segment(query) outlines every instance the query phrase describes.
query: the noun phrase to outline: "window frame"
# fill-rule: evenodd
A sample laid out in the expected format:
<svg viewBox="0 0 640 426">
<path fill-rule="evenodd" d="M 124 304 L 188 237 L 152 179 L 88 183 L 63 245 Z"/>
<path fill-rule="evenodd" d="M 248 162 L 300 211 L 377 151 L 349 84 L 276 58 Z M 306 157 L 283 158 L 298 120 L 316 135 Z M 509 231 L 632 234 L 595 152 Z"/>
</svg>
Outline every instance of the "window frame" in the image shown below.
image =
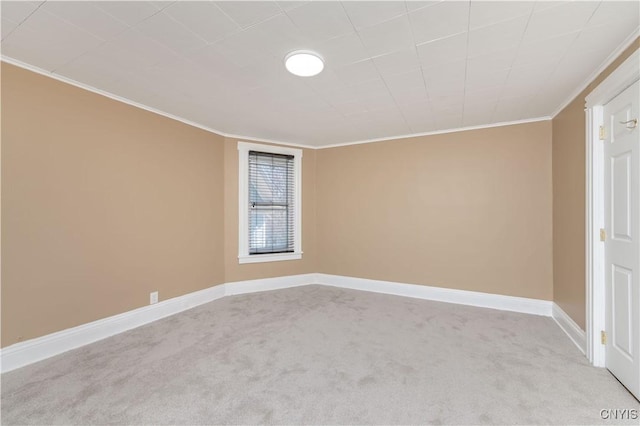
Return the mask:
<svg viewBox="0 0 640 426">
<path fill-rule="evenodd" d="M 293 260 L 298 260 L 302 258 L 302 160 L 302 150 L 294 148 L 245 142 L 239 141 L 237 145 L 239 161 L 238 174 L 239 229 L 238 252 L 238 260 L 240 264 Z M 294 156 L 294 198 L 293 203 L 294 225 L 294 251 L 286 253 L 249 254 L 249 151 L 260 152 Z"/>
</svg>

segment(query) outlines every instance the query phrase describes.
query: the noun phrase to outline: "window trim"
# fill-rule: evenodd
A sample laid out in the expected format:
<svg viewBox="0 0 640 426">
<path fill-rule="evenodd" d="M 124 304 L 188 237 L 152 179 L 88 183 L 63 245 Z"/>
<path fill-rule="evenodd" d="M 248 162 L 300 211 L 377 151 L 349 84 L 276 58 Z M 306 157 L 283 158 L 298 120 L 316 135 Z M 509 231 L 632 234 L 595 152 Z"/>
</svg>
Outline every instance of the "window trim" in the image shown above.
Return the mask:
<svg viewBox="0 0 640 426">
<path fill-rule="evenodd" d="M 298 260 L 302 258 L 302 174 L 302 149 L 252 143 L 239 141 L 237 145 L 239 161 L 238 190 L 239 233 L 238 248 L 238 260 L 240 264 L 292 260 Z M 249 254 L 249 212 L 248 208 L 249 188 L 249 151 L 253 151 L 285 155 L 292 155 L 294 159 L 294 183 L 295 187 L 294 194 L 294 252 L 288 253 Z"/>
</svg>

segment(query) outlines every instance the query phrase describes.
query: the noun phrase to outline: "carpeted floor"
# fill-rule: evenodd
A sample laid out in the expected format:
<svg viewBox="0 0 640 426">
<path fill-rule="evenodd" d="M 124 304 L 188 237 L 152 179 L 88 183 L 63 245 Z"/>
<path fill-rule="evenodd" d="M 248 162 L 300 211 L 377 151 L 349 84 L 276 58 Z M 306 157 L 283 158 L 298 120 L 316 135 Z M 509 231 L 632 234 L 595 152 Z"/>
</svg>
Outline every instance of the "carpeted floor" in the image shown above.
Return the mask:
<svg viewBox="0 0 640 426">
<path fill-rule="evenodd" d="M 2 424 L 376 424 L 616 424 L 600 418 L 600 409 L 640 409 L 640 404 L 604 369 L 593 368 L 550 318 L 319 286 L 308 286 L 283 290 L 228 297 L 157 322 L 3 375 L 1 402 Z"/>
</svg>

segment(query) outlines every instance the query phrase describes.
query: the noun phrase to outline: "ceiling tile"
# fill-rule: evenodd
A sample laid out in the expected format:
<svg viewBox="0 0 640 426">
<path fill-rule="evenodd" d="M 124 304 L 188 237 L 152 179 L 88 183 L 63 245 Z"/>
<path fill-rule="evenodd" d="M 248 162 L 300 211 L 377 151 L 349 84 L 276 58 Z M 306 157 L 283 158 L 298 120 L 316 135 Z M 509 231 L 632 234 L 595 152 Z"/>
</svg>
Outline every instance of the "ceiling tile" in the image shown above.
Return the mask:
<svg viewBox="0 0 640 426">
<path fill-rule="evenodd" d="M 333 107 L 343 115 L 348 115 L 366 112 L 367 110 L 365 106 L 363 105 L 361 101 L 358 100 L 354 101 L 340 103 L 332 104 Z"/>
<path fill-rule="evenodd" d="M 19 24 L 35 11 L 39 7 L 42 2 L 30 1 L 2 1 L 0 4 L 0 10 L 2 17 L 7 19 L 17 24 Z"/>
<path fill-rule="evenodd" d="M 334 121 L 333 126 L 328 126 L 332 128 L 327 130 L 327 126 L 317 125 L 308 127 L 309 131 L 309 134 L 318 135 L 323 135 L 319 137 L 316 136 L 304 142 L 308 144 L 321 143 L 328 143 L 327 140 L 335 140 L 334 138 L 340 135 L 348 135 L 349 140 L 359 140 L 368 137 L 363 134 L 363 129 L 357 128 L 351 125 L 346 122 L 347 119 L 342 116 L 338 116 Z M 303 129 L 296 128 L 296 133 Z"/>
<path fill-rule="evenodd" d="M 1 28 L 2 34 L 1 38 L 4 40 L 10 33 L 18 27 L 18 24 L 11 21 L 3 16 L 1 19 Z"/>
<path fill-rule="evenodd" d="M 537 80 L 526 82 L 521 81 L 517 82 L 509 82 L 507 79 L 507 83 L 503 86 L 503 90 L 502 92 L 504 96 L 515 97 L 529 97 L 533 98 L 539 93 L 540 87 L 545 84 Z M 547 113 L 551 113 L 548 110 Z"/>
<path fill-rule="evenodd" d="M 370 111 L 368 115 L 377 122 L 394 125 L 399 122 L 403 122 L 402 114 L 398 108 L 394 106 L 387 105 L 387 108 L 379 109 L 374 111 Z"/>
<path fill-rule="evenodd" d="M 608 24 L 587 28 L 582 30 L 571 46 L 571 51 L 580 51 L 585 52 L 589 51 L 590 55 L 598 57 L 603 61 L 611 54 L 611 46 L 619 46 L 633 33 L 637 33 L 636 29 L 640 24 L 636 22 L 629 25 L 618 25 L 612 26 Z"/>
<path fill-rule="evenodd" d="M 294 9 L 301 6 L 305 4 L 311 0 L 306 0 L 302 1 L 280 1 L 276 2 L 280 7 L 282 10 L 286 11 Z"/>
<path fill-rule="evenodd" d="M 430 102 L 421 101 L 411 104 L 401 105 L 400 109 L 404 118 L 414 133 L 433 130 L 434 123 L 433 122 L 433 113 Z"/>
<path fill-rule="evenodd" d="M 285 15 L 279 15 L 269 20 L 263 22 L 243 31 L 226 38 L 213 45 L 213 48 L 229 60 L 241 66 L 245 66 L 259 61 L 263 58 L 269 56 L 278 56 L 282 58 L 289 52 L 300 47 L 300 42 L 290 33 L 296 30 L 293 25 Z"/>
<path fill-rule="evenodd" d="M 236 74 L 241 67 L 228 59 L 226 56 L 219 52 L 214 45 L 209 45 L 204 48 L 183 55 L 189 60 L 206 70 L 214 74 L 230 79 Z"/>
<path fill-rule="evenodd" d="M 120 40 L 116 40 L 111 42 L 107 42 L 101 45 L 81 57 L 90 59 L 95 58 L 95 63 L 108 63 L 112 65 L 108 68 L 119 68 L 131 72 L 140 72 L 146 68 L 155 64 L 159 60 L 158 56 L 151 57 L 140 55 L 138 51 L 131 48 Z M 121 66 L 126 63 L 126 67 Z M 160 58 L 164 59 L 165 57 Z"/>
<path fill-rule="evenodd" d="M 219 1 L 214 3 L 226 14 L 243 28 L 246 28 L 257 23 L 261 22 L 283 12 L 276 3 L 271 1 Z"/>
<path fill-rule="evenodd" d="M 555 61 L 549 62 L 534 62 L 511 68 L 507 82 L 507 85 L 518 85 L 523 84 L 532 85 L 547 81 L 548 78 L 557 66 L 559 64 Z"/>
<path fill-rule="evenodd" d="M 511 49 L 509 50 L 499 51 L 484 55 L 472 57 L 467 59 L 467 71 L 472 73 L 481 71 L 500 70 L 510 68 L 513 63 L 517 53 L 517 49 Z"/>
<path fill-rule="evenodd" d="M 531 99 L 530 97 L 516 97 L 512 98 L 501 98 L 498 102 L 495 109 L 493 120 L 497 122 L 505 122 L 517 120 L 524 118 L 523 114 Z"/>
<path fill-rule="evenodd" d="M 456 85 L 463 87 L 466 70 L 466 61 L 463 60 L 456 61 L 439 65 L 427 67 L 423 67 L 423 74 L 428 87 L 442 85 L 446 82 L 452 82 Z"/>
<path fill-rule="evenodd" d="M 204 47 L 206 43 L 203 39 L 197 36 L 184 26 L 163 12 L 160 12 L 139 23 L 136 27 L 139 31 L 149 37 L 178 52 Z"/>
<path fill-rule="evenodd" d="M 525 118 L 530 118 L 549 117 L 556 108 L 556 106 L 549 104 L 545 102 L 535 102 L 535 100 L 528 104 L 524 109 L 524 114 L 523 114 Z"/>
<path fill-rule="evenodd" d="M 428 89 L 429 99 L 432 104 L 433 111 L 443 111 L 445 112 L 460 111 L 461 113 L 464 100 L 464 91 L 459 89 L 450 90 L 446 91 L 444 87 L 440 86 L 436 88 Z"/>
<path fill-rule="evenodd" d="M 210 44 L 222 38 L 239 30 L 238 24 L 236 23 L 213 4 L 208 2 L 177 1 L 163 11 L 165 13 L 180 22 Z"/>
<path fill-rule="evenodd" d="M 292 51 L 309 46 L 311 41 L 291 20 L 288 16 L 282 14 L 254 26 L 245 32 L 254 33 L 254 37 L 263 37 L 272 45 L 266 51 L 274 53 L 284 59 L 284 56 Z"/>
<path fill-rule="evenodd" d="M 486 101 L 480 104 L 466 105 L 465 106 L 463 117 L 463 127 L 475 126 L 484 124 L 491 121 L 494 114 L 495 106 L 497 103 L 497 101 L 486 102 Z"/>
<path fill-rule="evenodd" d="M 101 84 L 102 88 L 107 91 L 134 101 L 147 103 L 152 102 L 156 97 L 157 93 L 154 89 L 155 85 L 161 83 L 165 83 L 160 79 L 150 79 L 148 73 L 143 75 L 133 74 L 126 74 L 116 79 L 112 79 Z M 165 96 L 175 100 L 175 104 L 171 105 L 172 109 L 175 105 L 183 102 L 182 96 L 182 91 L 177 89 L 182 85 L 178 82 L 172 82 L 171 86 L 172 90 L 163 92 Z M 173 113 L 177 113 L 177 110 L 172 110 Z"/>
<path fill-rule="evenodd" d="M 373 60 L 380 74 L 384 77 L 396 74 L 406 73 L 409 70 L 419 69 L 420 65 L 415 47 L 376 57 Z"/>
<path fill-rule="evenodd" d="M 54 70 L 101 44 L 102 40 L 50 14 L 39 9 L 30 16 L 28 20 L 13 31 L 2 43 L 3 54 L 43 68 L 50 71 Z"/>
<path fill-rule="evenodd" d="M 344 118 L 346 122 L 356 126 L 365 128 L 369 126 L 373 120 L 369 117 L 369 113 L 365 111 L 366 112 L 350 114 Z"/>
<path fill-rule="evenodd" d="M 640 2 L 636 1 L 602 1 L 587 23 L 587 27 L 592 27 L 607 24 L 611 24 L 632 29 L 637 27 L 640 23 Z"/>
<path fill-rule="evenodd" d="M 159 10 L 163 10 L 173 4 L 177 2 L 175 1 L 151 1 L 148 3 L 150 3 Z"/>
<path fill-rule="evenodd" d="M 370 97 L 360 100 L 369 112 L 375 112 L 383 110 L 388 110 L 390 107 L 395 105 L 394 97 L 390 93 L 376 97 Z M 398 110 L 396 116 L 401 115 Z"/>
<path fill-rule="evenodd" d="M 470 5 L 470 30 L 491 25 L 518 17 L 529 16 L 533 9 L 534 1 L 472 1 Z"/>
<path fill-rule="evenodd" d="M 353 85 L 371 80 L 375 80 L 381 78 L 372 60 L 366 60 L 334 69 L 336 74 L 345 85 Z"/>
<path fill-rule="evenodd" d="M 444 1 L 431 6 L 411 12 L 409 16 L 411 22 L 416 44 L 423 43 L 467 31 L 468 29 L 469 3 L 456 1 L 452 2 Z"/>
<path fill-rule="evenodd" d="M 524 16 L 485 27 L 475 30 L 469 32 L 469 40 L 468 53 L 470 57 L 488 54 L 493 52 L 515 48 L 520 44 L 524 32 L 527 25 L 528 17 Z"/>
<path fill-rule="evenodd" d="M 426 7 L 432 6 L 444 0 L 427 1 L 419 0 L 407 0 L 405 1 L 406 7 L 409 12 Z"/>
<path fill-rule="evenodd" d="M 404 2 L 398 1 L 345 1 L 343 4 L 351 21 L 356 28 L 359 29 L 375 25 L 404 14 L 407 12 Z"/>
<path fill-rule="evenodd" d="M 422 100 L 418 101 L 404 104 L 399 104 L 398 108 L 406 119 L 413 121 L 420 118 L 425 118 L 432 113 L 432 109 L 431 104 L 428 100 Z"/>
<path fill-rule="evenodd" d="M 531 63 L 540 62 L 548 62 L 559 61 L 568 50 L 571 45 L 579 35 L 579 31 L 552 38 L 541 40 L 531 43 L 523 43 L 520 47 L 514 61 L 514 66 Z"/>
<path fill-rule="evenodd" d="M 305 78 L 303 82 L 321 96 L 328 99 L 329 95 L 333 93 L 339 93 L 343 95 L 346 95 L 347 86 L 342 82 L 332 69 L 325 69 L 319 74 L 309 78 Z M 343 102 L 348 102 L 353 100 L 353 96 L 342 96 L 338 98 Z"/>
<path fill-rule="evenodd" d="M 585 79 L 591 76 L 592 72 L 599 67 L 607 56 L 609 56 L 610 51 L 602 51 L 595 55 L 590 50 L 579 50 L 571 49 L 560 62 L 552 75 L 557 80 L 572 82 L 571 86 L 578 86 L 584 83 L 588 83 Z"/>
<path fill-rule="evenodd" d="M 309 36 L 318 41 L 322 41 L 334 37 L 352 32 L 354 29 L 340 2 L 324 2 L 311 2 L 286 12 L 293 22 L 300 30 L 304 35 Z"/>
<path fill-rule="evenodd" d="M 336 88 L 326 90 L 318 95 L 322 96 L 325 101 L 331 104 L 337 104 L 353 102 L 358 100 L 358 94 L 354 88 L 353 90 L 353 86 L 346 86 L 342 87 Z"/>
<path fill-rule="evenodd" d="M 194 67 L 193 63 L 175 54 L 173 57 L 164 59 L 151 66 L 144 67 L 142 71 L 134 73 L 142 85 L 153 87 L 164 86 L 164 92 L 181 91 L 185 83 L 200 85 L 202 87 L 210 87 L 218 80 L 215 74 L 205 72 L 202 68 Z"/>
<path fill-rule="evenodd" d="M 401 105 L 412 104 L 424 101 L 428 101 L 429 98 L 426 89 L 423 87 L 417 87 L 409 90 L 399 91 L 393 91 L 392 95 L 395 100 L 397 104 Z"/>
<path fill-rule="evenodd" d="M 423 118 L 420 122 L 416 123 L 412 122 L 409 123 L 411 130 L 411 134 L 419 134 L 428 133 L 436 131 L 436 126 L 432 120 L 432 117 L 428 116 L 430 117 Z"/>
<path fill-rule="evenodd" d="M 467 32 L 418 45 L 417 50 L 421 63 L 426 66 L 432 66 L 452 62 L 466 58 L 467 54 L 467 38 L 468 34 Z"/>
<path fill-rule="evenodd" d="M 473 90 L 501 85 L 505 83 L 509 73 L 509 69 L 502 70 L 482 70 L 474 72 L 470 72 L 467 69 L 466 84 L 465 86 L 467 90 Z"/>
<path fill-rule="evenodd" d="M 482 99 L 478 97 L 474 98 L 465 98 L 464 109 L 464 116 L 471 115 L 477 116 L 485 114 L 484 115 L 492 116 L 498 101 L 498 97 L 490 97 Z"/>
<path fill-rule="evenodd" d="M 32 64 L 47 71 L 51 72 L 75 58 L 61 57 L 54 51 L 48 49 L 47 46 L 42 46 L 38 44 L 36 33 L 26 28 L 18 27 L 7 39 L 3 41 L 2 48 L 2 54 L 25 63 Z"/>
<path fill-rule="evenodd" d="M 591 2 L 528 2 L 403 2 L 392 3 L 288 2 L 220 3 L 227 13 L 212 2 L 90 2 L 46 3 L 31 15 L 39 3 L 2 4 L 2 54 L 224 132 L 297 143 L 332 144 L 366 138 L 396 137 L 409 132 L 424 132 L 549 115 L 577 89 L 638 25 L 638 2 Z M 301 79 L 284 71 L 283 56 L 295 49 L 313 49 L 324 55 L 326 68 L 319 76 Z M 529 16 L 532 24 L 524 31 Z"/>
<path fill-rule="evenodd" d="M 286 72 L 281 61 L 274 58 L 268 58 L 257 64 L 249 65 L 238 70 L 232 81 L 244 88 L 253 88 L 263 86 L 268 86 L 278 84 L 282 75 Z"/>
<path fill-rule="evenodd" d="M 535 0 L 533 12 L 538 12 L 547 9 L 549 9 L 568 4 L 576 0 L 555 0 L 551 1 L 547 0 Z"/>
<path fill-rule="evenodd" d="M 48 1 L 40 8 L 104 40 L 107 40 L 121 33 L 129 27 L 121 21 L 95 7 L 94 2 L 82 2 Z"/>
<path fill-rule="evenodd" d="M 383 79 L 378 78 L 366 81 L 353 85 L 352 87 L 356 95 L 359 99 L 376 98 L 382 96 L 389 95 L 389 90 Z"/>
<path fill-rule="evenodd" d="M 458 128 L 462 126 L 462 113 L 456 113 L 454 114 L 444 114 L 436 115 L 435 120 L 435 130 L 441 130 Z"/>
<path fill-rule="evenodd" d="M 150 2 L 142 1 L 101 1 L 97 2 L 94 2 L 95 6 L 128 25 L 132 26 L 153 15 L 158 13 L 159 9 Z"/>
<path fill-rule="evenodd" d="M 124 77 L 131 73 L 131 71 L 117 66 L 114 61 L 95 55 L 86 54 L 81 56 L 57 69 L 55 73 L 77 81 L 81 81 L 91 86 L 104 89 L 107 85 L 113 81 Z"/>
<path fill-rule="evenodd" d="M 348 64 L 361 61 L 369 57 L 359 37 L 354 31 L 347 34 L 329 39 L 315 45 L 311 42 L 310 47 L 315 50 L 321 53 L 327 67 L 339 67 Z"/>
<path fill-rule="evenodd" d="M 263 105 L 263 102 L 284 102 L 290 104 L 297 105 L 298 99 L 302 99 L 309 98 L 313 96 L 317 97 L 316 93 L 303 81 L 292 76 L 290 80 L 286 80 L 289 75 L 282 75 L 282 82 L 275 84 L 259 87 L 246 93 L 249 103 L 242 102 L 244 109 L 253 108 L 254 102 L 258 105 Z M 257 113 L 261 114 L 269 108 L 258 108 Z"/>
<path fill-rule="evenodd" d="M 174 52 L 166 46 L 160 43 L 156 40 L 144 34 L 140 31 L 136 29 L 130 29 L 114 39 L 110 42 L 126 51 L 134 53 L 137 57 L 136 61 L 143 61 L 149 65 L 153 65 L 175 56 Z"/>
<path fill-rule="evenodd" d="M 423 89 L 425 85 L 424 79 L 421 68 L 417 68 L 408 72 L 383 76 L 387 86 L 392 92 L 397 91 L 403 91 L 417 89 L 415 90 Z"/>
<path fill-rule="evenodd" d="M 533 12 L 523 38 L 523 42 L 528 43 L 568 33 L 582 29 L 589 20 L 600 2 L 593 1 L 580 1 L 568 3 L 555 7 Z"/>
<path fill-rule="evenodd" d="M 472 104 L 479 104 L 483 102 L 488 102 L 493 100 L 497 101 L 501 97 L 503 93 L 503 88 L 502 84 L 497 86 L 491 86 L 480 89 L 466 89 L 464 95 L 465 105 Z"/>
<path fill-rule="evenodd" d="M 410 48 L 414 46 L 410 23 L 407 16 L 404 15 L 377 25 L 359 30 L 360 37 L 364 45 L 366 50 L 372 57 Z"/>
</svg>

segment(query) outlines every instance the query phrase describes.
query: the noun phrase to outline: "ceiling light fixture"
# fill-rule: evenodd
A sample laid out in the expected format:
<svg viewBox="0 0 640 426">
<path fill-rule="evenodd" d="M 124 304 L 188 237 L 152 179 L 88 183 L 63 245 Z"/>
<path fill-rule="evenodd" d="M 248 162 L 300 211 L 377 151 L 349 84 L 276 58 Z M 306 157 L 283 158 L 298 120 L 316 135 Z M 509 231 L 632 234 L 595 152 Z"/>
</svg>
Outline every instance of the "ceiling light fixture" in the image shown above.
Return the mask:
<svg viewBox="0 0 640 426">
<path fill-rule="evenodd" d="M 285 58 L 285 65 L 288 71 L 297 76 L 306 77 L 314 76 L 320 73 L 324 67 L 324 62 L 321 56 L 314 52 L 306 50 L 299 50 L 289 53 Z"/>
</svg>

